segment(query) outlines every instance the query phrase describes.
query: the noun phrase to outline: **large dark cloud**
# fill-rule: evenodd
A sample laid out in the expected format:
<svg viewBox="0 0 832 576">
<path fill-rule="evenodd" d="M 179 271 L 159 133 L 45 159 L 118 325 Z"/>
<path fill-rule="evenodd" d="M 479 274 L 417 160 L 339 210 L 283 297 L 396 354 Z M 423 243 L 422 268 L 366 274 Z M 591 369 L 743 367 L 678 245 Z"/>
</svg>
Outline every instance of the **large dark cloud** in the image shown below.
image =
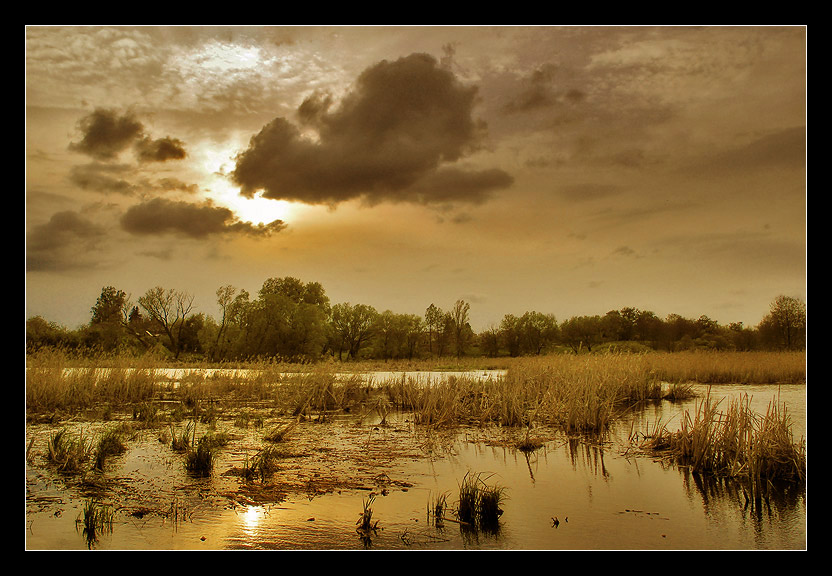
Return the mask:
<svg viewBox="0 0 832 576">
<path fill-rule="evenodd" d="M 316 94 L 308 98 L 298 109 L 299 126 L 283 118 L 276 118 L 252 138 L 248 149 L 239 155 L 232 178 L 246 197 L 262 191 L 264 197 L 299 201 L 312 204 L 333 204 L 360 197 L 376 202 L 388 200 L 421 202 L 432 201 L 434 194 L 426 190 L 428 179 L 447 181 L 451 177 L 438 171 L 475 151 L 481 146 L 486 125 L 474 119 L 473 111 L 477 98 L 477 87 L 464 86 L 430 55 L 414 54 L 395 61 L 383 61 L 367 69 L 359 76 L 352 92 L 343 99 L 337 109 L 331 110 L 334 101 L 330 95 Z M 465 178 L 461 176 L 462 169 L 457 168 L 453 176 L 464 183 L 458 196 L 447 186 L 436 193 L 444 201 L 480 201 L 492 188 L 510 185 L 512 178 L 504 172 L 493 170 L 483 173 L 469 172 Z"/>
<path fill-rule="evenodd" d="M 116 110 L 99 108 L 81 119 L 78 124 L 82 137 L 79 141 L 70 143 L 69 149 L 85 154 L 100 161 L 110 161 L 115 159 L 124 151 L 132 147 L 140 162 L 162 162 L 182 159 L 187 156 L 184 144 L 181 140 L 169 137 L 154 139 L 146 134 L 144 126 L 132 112 L 120 113 Z"/>
<path fill-rule="evenodd" d="M 156 198 L 129 208 L 121 218 L 121 225 L 127 231 L 136 235 L 160 235 L 170 233 L 178 234 L 197 239 L 224 234 L 240 234 L 258 236 L 267 236 L 285 229 L 285 223 L 279 220 L 263 225 L 257 225 L 240 221 L 231 210 L 208 203 L 199 204 Z"/>
</svg>

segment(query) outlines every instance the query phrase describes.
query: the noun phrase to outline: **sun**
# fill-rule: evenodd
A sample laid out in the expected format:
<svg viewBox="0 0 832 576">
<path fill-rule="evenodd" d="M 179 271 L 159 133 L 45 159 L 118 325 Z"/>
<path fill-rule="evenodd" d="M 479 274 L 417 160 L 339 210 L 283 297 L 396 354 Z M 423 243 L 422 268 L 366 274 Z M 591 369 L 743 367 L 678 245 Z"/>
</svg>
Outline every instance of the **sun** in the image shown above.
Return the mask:
<svg viewBox="0 0 832 576">
<path fill-rule="evenodd" d="M 242 196 L 239 189 L 230 182 L 227 176 L 230 160 L 233 156 L 233 150 L 206 149 L 201 152 L 203 159 L 203 168 L 207 174 L 208 181 L 206 188 L 211 199 L 217 204 L 232 210 L 241 221 L 257 224 L 267 224 L 276 220 L 286 222 L 291 219 L 295 206 L 289 201 L 265 198 L 260 194 L 249 197 Z"/>
<path fill-rule="evenodd" d="M 241 221 L 257 224 L 267 224 L 276 220 L 286 222 L 291 219 L 292 211 L 292 205 L 289 201 L 267 199 L 258 194 L 253 197 L 244 197 L 239 194 L 239 190 L 229 186 L 229 190 L 221 191 L 216 200 L 232 210 Z"/>
</svg>

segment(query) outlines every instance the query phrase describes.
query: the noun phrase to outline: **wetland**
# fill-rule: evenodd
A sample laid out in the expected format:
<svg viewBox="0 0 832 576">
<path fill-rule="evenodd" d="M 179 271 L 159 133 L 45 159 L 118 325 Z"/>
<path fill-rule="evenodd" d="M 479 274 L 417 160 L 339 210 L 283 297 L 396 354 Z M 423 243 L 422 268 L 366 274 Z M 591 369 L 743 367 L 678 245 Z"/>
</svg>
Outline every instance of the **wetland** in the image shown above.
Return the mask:
<svg viewBox="0 0 832 576">
<path fill-rule="evenodd" d="M 29 362 L 27 380 L 25 543 L 28 550 L 489 550 L 738 550 L 805 549 L 807 545 L 806 464 L 807 383 L 798 376 L 764 377 L 723 357 L 707 357 L 707 379 L 700 368 L 671 374 L 648 355 L 522 358 L 497 368 L 445 370 L 379 369 L 344 371 L 342 365 L 309 366 L 293 373 L 283 366 L 235 368 L 73 367 L 54 359 Z M 743 437 L 762 436 L 770 456 L 759 466 L 732 452 L 733 470 L 680 455 L 669 447 L 669 439 L 690 440 L 703 413 L 720 426 L 738 406 L 749 421 Z M 752 467 L 764 469 L 762 484 L 747 472 Z M 759 368 L 763 358 L 737 357 Z M 710 428 L 711 450 L 722 431 Z M 691 359 L 674 357 L 677 369 Z M 771 448 L 772 438 L 786 447 Z"/>
</svg>

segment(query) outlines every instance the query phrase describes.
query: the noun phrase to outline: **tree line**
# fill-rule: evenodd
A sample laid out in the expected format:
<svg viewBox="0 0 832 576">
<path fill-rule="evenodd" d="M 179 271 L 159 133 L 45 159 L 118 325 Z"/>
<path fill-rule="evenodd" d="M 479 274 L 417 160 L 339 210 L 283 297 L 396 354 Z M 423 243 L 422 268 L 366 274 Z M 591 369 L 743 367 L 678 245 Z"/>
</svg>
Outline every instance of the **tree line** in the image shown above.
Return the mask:
<svg viewBox="0 0 832 576">
<path fill-rule="evenodd" d="M 314 361 L 327 356 L 343 361 L 367 358 L 384 360 L 450 356 L 511 356 L 538 355 L 557 350 L 568 350 L 577 353 L 614 345 L 620 349 L 674 351 L 696 349 L 729 350 L 804 349 L 806 345 L 806 304 L 800 299 L 778 295 L 760 324 L 752 329 L 736 322 L 724 326 L 704 315 L 694 319 L 672 314 L 663 319 L 648 311 L 627 307 L 600 315 L 571 317 L 559 323 L 553 315 L 530 310 L 521 315 L 506 314 L 500 322 L 476 334 L 469 324 L 470 304 L 458 299 L 448 311 L 430 303 L 423 315 L 379 311 L 369 304 L 331 303 L 321 284 L 287 277 L 267 279 L 256 295 L 227 284 L 216 290 L 219 317 L 194 312 L 194 297 L 187 292 L 159 287 L 152 288 L 134 302 L 124 291 L 106 285 L 92 308 L 89 323 L 73 331 L 37 316 L 26 320 L 27 353 L 49 345 L 86 352 L 96 351 L 139 354 L 151 352 L 175 359 L 204 360 L 213 362 L 273 358 L 290 361 Z"/>
</svg>

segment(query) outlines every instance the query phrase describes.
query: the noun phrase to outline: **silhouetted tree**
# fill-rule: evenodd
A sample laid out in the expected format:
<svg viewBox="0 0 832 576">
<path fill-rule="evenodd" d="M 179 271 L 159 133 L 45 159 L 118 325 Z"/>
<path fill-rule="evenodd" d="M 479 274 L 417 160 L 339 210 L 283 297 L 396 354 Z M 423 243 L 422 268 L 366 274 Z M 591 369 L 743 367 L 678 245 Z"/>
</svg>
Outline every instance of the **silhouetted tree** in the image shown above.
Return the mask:
<svg viewBox="0 0 832 576">
<path fill-rule="evenodd" d="M 797 298 L 780 295 L 772 302 L 769 313 L 761 322 L 758 328 L 763 338 L 773 347 L 790 350 L 803 349 L 806 345 L 806 333 L 807 323 L 805 302 Z"/>
</svg>

